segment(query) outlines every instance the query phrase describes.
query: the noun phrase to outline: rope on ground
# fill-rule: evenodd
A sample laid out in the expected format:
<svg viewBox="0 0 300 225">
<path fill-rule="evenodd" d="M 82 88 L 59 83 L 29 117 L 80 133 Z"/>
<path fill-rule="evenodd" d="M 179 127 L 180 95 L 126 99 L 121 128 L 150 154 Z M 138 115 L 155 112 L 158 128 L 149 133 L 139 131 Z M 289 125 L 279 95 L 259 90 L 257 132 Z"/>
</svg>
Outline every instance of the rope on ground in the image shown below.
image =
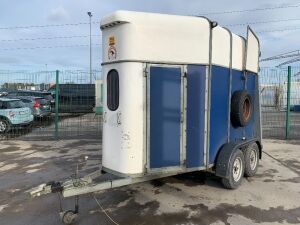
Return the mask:
<svg viewBox="0 0 300 225">
<path fill-rule="evenodd" d="M 280 164 L 287 168 L 293 172 L 297 174 L 300 172 L 295 169 L 291 167 L 286 163 L 281 160 L 276 158 L 270 154 L 264 151 L 262 151 L 262 152 L 271 158 L 276 161 Z"/>
<path fill-rule="evenodd" d="M 112 219 L 104 209 L 101 205 L 97 199 L 95 195 L 93 195 L 94 198 L 97 204 L 105 215 L 107 216 L 110 221 L 116 225 L 120 225 Z"/>
</svg>

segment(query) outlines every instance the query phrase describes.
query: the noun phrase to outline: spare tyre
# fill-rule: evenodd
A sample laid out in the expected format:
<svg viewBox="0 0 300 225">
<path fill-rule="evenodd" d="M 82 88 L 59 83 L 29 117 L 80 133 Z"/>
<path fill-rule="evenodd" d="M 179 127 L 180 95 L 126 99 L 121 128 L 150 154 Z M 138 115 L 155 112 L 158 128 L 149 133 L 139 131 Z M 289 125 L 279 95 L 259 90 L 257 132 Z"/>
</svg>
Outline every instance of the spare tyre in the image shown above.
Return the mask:
<svg viewBox="0 0 300 225">
<path fill-rule="evenodd" d="M 234 127 L 245 127 L 248 123 L 250 121 L 252 113 L 252 102 L 251 97 L 246 90 L 239 90 L 234 92 L 231 98 L 231 122 Z"/>
</svg>

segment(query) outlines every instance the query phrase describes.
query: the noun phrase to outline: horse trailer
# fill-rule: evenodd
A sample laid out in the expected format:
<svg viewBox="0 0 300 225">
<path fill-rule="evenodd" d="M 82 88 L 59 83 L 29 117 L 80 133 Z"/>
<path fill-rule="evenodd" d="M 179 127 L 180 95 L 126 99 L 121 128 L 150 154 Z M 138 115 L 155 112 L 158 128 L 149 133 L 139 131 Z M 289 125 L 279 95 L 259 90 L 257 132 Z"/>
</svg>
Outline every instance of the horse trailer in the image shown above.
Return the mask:
<svg viewBox="0 0 300 225">
<path fill-rule="evenodd" d="M 249 26 L 246 39 L 233 33 L 204 17 L 168 15 L 150 13 L 118 11 L 101 20 L 102 43 L 103 112 L 102 163 L 100 170 L 82 178 L 77 175 L 75 179 L 62 182 L 52 182 L 41 185 L 31 192 L 32 197 L 59 191 L 64 197 L 77 196 L 84 194 L 164 177 L 195 171 L 209 171 L 222 178 L 222 182 L 227 189 L 234 189 L 240 186 L 243 176 L 253 176 L 256 172 L 262 154 L 261 133 L 259 81 L 258 77 L 260 49 L 259 40 Z M 74 211 L 63 212 L 63 220 L 66 224 L 73 219 L 79 209 L 77 204 Z"/>
</svg>

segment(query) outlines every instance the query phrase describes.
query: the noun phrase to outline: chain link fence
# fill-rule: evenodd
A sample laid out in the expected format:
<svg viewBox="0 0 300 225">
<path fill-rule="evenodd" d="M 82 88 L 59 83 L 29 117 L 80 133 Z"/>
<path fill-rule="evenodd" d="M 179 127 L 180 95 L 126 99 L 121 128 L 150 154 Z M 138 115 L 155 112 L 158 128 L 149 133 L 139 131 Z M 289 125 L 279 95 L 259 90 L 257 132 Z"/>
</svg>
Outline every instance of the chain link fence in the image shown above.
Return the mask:
<svg viewBox="0 0 300 225">
<path fill-rule="evenodd" d="M 262 124 L 263 138 L 296 139 L 300 138 L 300 67 L 290 67 L 290 85 L 288 85 L 288 67 L 284 68 L 261 68 L 259 75 L 260 81 Z M 290 107 L 288 107 L 288 100 L 290 103 Z M 290 94 L 288 95 L 289 90 Z"/>
<path fill-rule="evenodd" d="M 0 71 L 0 139 L 20 138 L 25 139 L 76 138 L 80 136 L 87 138 L 101 137 L 101 111 L 101 95 L 102 91 L 101 80 L 101 71 L 94 70 L 91 74 L 85 71 L 69 71 L 41 71 L 37 72 L 19 71 Z M 30 112 L 25 109 L 29 108 Z"/>
</svg>

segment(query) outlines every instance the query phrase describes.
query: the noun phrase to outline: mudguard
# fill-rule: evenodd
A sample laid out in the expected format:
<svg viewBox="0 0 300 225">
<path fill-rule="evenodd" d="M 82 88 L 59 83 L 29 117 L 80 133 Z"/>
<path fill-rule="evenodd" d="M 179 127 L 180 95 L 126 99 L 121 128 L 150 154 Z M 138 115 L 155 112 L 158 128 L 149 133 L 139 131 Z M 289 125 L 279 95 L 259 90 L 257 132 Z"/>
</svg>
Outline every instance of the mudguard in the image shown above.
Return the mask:
<svg viewBox="0 0 300 225">
<path fill-rule="evenodd" d="M 262 146 L 259 140 L 255 138 L 256 139 L 251 139 L 243 141 L 243 140 L 236 142 L 227 143 L 222 146 L 218 154 L 216 163 L 215 172 L 216 176 L 227 178 L 229 176 L 228 171 L 229 163 L 234 152 L 238 150 L 238 149 L 242 149 L 248 145 L 254 143 L 254 142 L 258 145 L 259 149 L 259 158 L 261 159 Z"/>
</svg>

